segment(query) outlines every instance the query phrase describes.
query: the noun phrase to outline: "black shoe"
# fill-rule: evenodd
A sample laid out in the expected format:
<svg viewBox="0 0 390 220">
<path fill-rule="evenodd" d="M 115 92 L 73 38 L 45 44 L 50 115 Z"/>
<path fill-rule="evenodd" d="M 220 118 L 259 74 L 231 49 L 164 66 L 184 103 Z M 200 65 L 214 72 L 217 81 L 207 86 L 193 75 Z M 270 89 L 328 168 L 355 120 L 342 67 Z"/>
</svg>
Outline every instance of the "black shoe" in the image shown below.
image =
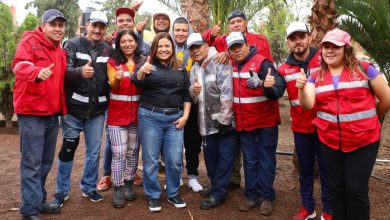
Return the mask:
<svg viewBox="0 0 390 220">
<path fill-rule="evenodd" d="M 22 220 L 40 220 L 40 218 L 36 215 L 32 215 L 28 216 L 22 216 Z"/>
<path fill-rule="evenodd" d="M 98 202 L 103 200 L 103 196 L 101 196 L 97 191 L 93 191 L 87 194 L 83 192 L 82 196 L 86 198 L 88 198 L 93 202 Z"/>
<path fill-rule="evenodd" d="M 182 208 L 186 207 L 186 205 L 185 201 L 181 199 L 179 195 L 177 195 L 171 198 L 168 198 L 168 202 L 172 204 L 177 208 Z"/>
<path fill-rule="evenodd" d="M 41 213 L 46 213 L 50 214 L 59 213 L 61 208 L 59 204 L 57 204 L 54 202 L 46 202 L 46 201 L 42 203 L 42 208 Z"/>
<path fill-rule="evenodd" d="M 124 185 L 124 190 L 125 200 L 130 201 L 136 200 L 137 196 L 136 192 L 133 191 L 133 181 L 131 180 L 124 180 L 125 186 Z"/>
<path fill-rule="evenodd" d="M 113 207 L 116 208 L 120 208 L 124 207 L 125 201 L 124 190 L 124 186 L 114 186 L 113 197 Z"/>
<path fill-rule="evenodd" d="M 234 183 L 235 182 L 230 182 L 228 186 L 228 188 L 232 190 L 239 189 L 240 188 L 240 184 Z"/>
<path fill-rule="evenodd" d="M 149 210 L 153 212 L 157 212 L 161 211 L 161 205 L 159 199 L 149 199 L 148 204 L 149 206 Z"/>
<path fill-rule="evenodd" d="M 200 196 L 204 198 L 208 198 L 210 196 L 211 192 L 211 188 L 210 187 L 206 187 L 200 192 Z"/>
<path fill-rule="evenodd" d="M 210 197 L 201 202 L 200 207 L 202 209 L 207 210 L 215 208 L 222 204 L 224 201 L 223 199 L 219 199 L 212 196 L 210 196 Z"/>
</svg>

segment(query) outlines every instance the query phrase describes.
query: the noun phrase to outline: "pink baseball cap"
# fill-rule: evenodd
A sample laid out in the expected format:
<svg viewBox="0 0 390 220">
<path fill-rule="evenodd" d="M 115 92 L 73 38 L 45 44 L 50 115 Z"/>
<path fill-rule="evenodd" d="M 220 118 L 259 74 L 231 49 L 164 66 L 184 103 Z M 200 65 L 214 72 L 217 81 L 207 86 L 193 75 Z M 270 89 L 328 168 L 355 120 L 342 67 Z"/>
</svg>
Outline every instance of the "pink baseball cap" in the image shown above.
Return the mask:
<svg viewBox="0 0 390 220">
<path fill-rule="evenodd" d="M 323 43 L 328 42 L 335 44 L 337 46 L 343 46 L 346 44 L 351 45 L 351 35 L 346 32 L 342 30 L 338 29 L 334 29 L 326 33 L 320 44 L 322 45 Z"/>
</svg>

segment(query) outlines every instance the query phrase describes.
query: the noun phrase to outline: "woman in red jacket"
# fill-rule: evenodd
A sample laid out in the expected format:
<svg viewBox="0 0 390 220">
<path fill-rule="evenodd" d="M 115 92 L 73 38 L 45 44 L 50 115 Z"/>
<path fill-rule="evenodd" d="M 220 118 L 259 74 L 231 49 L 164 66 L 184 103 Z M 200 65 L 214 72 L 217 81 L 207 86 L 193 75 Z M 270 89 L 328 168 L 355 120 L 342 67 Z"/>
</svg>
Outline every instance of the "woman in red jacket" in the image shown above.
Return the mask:
<svg viewBox="0 0 390 220">
<path fill-rule="evenodd" d="M 380 144 L 380 125 L 379 118 L 383 118 L 390 107 L 390 89 L 381 75 L 371 64 L 360 62 L 355 58 L 351 44 L 351 36 L 342 30 L 336 29 L 327 33 L 320 44 L 322 52 L 321 57 L 321 69 L 307 77 L 303 74 L 298 78 L 296 85 L 299 90 L 299 100 L 303 108 L 310 109 L 316 102 L 317 116 L 312 122 L 316 127 L 322 146 L 322 150 L 328 175 L 333 211 L 333 219 L 369 219 L 368 181 L 373 168 Z M 379 102 L 375 103 L 377 98 Z"/>
<path fill-rule="evenodd" d="M 131 78 L 135 65 L 141 60 L 141 53 L 137 46 L 136 40 L 136 36 L 134 32 L 127 29 L 119 33 L 115 41 L 116 46 L 114 56 L 109 59 L 107 66 L 107 72 L 111 89 L 109 103 L 107 123 L 112 146 L 112 162 L 111 166 L 112 174 L 112 181 L 114 186 L 113 199 L 113 206 L 116 208 L 122 208 L 124 205 L 124 200 L 135 200 L 137 195 L 132 189 L 133 181 L 137 169 L 139 150 L 137 118 L 137 112 L 139 101 L 140 90 L 132 83 Z"/>
</svg>

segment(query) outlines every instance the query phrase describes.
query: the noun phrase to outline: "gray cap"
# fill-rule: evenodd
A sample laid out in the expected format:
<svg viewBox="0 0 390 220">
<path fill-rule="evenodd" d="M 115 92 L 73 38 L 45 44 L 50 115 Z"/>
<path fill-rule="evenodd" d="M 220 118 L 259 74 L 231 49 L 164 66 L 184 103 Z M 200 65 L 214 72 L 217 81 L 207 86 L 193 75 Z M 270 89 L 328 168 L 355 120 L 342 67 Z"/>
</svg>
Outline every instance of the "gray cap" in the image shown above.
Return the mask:
<svg viewBox="0 0 390 220">
<path fill-rule="evenodd" d="M 67 20 L 61 12 L 55 9 L 50 9 L 46 11 L 45 11 L 42 16 L 42 22 L 50 22 L 56 19 L 56 18 L 60 18 L 66 22 L 67 22 Z"/>
<path fill-rule="evenodd" d="M 244 37 L 243 33 L 239 32 L 231 32 L 226 38 L 228 48 L 229 48 L 235 44 L 241 44 L 246 43 L 245 37 Z"/>
</svg>

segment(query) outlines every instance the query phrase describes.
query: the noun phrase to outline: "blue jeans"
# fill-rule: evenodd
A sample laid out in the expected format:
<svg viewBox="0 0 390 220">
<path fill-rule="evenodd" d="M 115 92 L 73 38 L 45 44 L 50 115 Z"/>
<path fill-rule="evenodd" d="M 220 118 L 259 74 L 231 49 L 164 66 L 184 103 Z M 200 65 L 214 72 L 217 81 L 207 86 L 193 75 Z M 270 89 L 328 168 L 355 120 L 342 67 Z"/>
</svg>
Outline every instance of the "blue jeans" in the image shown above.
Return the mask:
<svg viewBox="0 0 390 220">
<path fill-rule="evenodd" d="M 204 151 L 204 155 L 207 172 L 211 182 L 211 196 L 221 200 L 225 199 L 225 195 L 229 184 L 230 178 L 232 171 L 235 158 L 239 150 L 238 135 L 236 131 L 231 131 L 228 135 L 224 136 L 220 136 L 219 133 L 205 136 L 205 141 L 203 145 Z"/>
<path fill-rule="evenodd" d="M 22 204 L 19 212 L 24 216 L 33 215 L 39 213 L 42 208 L 42 203 L 46 201 L 47 193 L 45 189 L 46 178 L 51 169 L 54 157 L 59 126 L 58 117 L 56 116 L 46 116 L 42 117 L 38 116 L 34 116 L 18 115 L 20 139 L 20 154 L 21 152 L 20 169 Z"/>
<path fill-rule="evenodd" d="M 103 164 L 103 176 L 110 176 L 111 174 L 111 173 L 112 153 L 110 136 L 109 135 L 108 126 L 106 123 L 105 129 L 106 135 L 106 139 L 104 151 Z M 105 116 L 107 120 L 107 110 Z"/>
<path fill-rule="evenodd" d="M 300 192 L 302 201 L 302 205 L 311 213 L 315 208 L 315 201 L 313 197 L 313 191 L 314 179 L 313 172 L 315 164 L 315 159 L 317 156 L 318 165 L 320 174 L 321 188 L 321 198 L 323 206 L 323 211 L 328 213 L 332 213 L 331 208 L 330 193 L 328 184 L 328 180 L 325 168 L 323 157 L 321 151 L 321 144 L 319 140 L 316 132 L 312 133 L 304 133 L 294 132 L 294 136 L 295 148 L 297 153 L 299 164 L 299 168 Z"/>
<path fill-rule="evenodd" d="M 276 170 L 276 149 L 278 137 L 278 126 L 268 128 L 262 128 L 251 131 L 246 131 L 240 132 L 240 140 L 243 152 L 243 161 L 245 177 L 245 195 L 248 200 L 255 201 L 261 201 L 266 200 L 273 201 L 275 198 L 275 193 L 273 186 Z"/>
<path fill-rule="evenodd" d="M 83 131 L 85 136 L 85 145 L 86 149 L 83 175 L 80 184 L 82 191 L 87 194 L 93 191 L 96 191 L 96 187 L 98 176 L 99 165 L 100 149 L 102 140 L 102 136 L 105 118 L 103 114 L 85 119 L 81 119 L 69 114 L 62 117 L 61 123 L 63 131 L 62 132 L 63 138 L 75 139 L 79 137 L 81 131 Z M 65 162 L 58 160 L 58 166 L 57 179 L 56 192 L 63 195 L 68 195 L 70 191 L 70 178 L 73 165 L 73 161 Z"/>
<path fill-rule="evenodd" d="M 138 109 L 138 121 L 139 135 L 142 149 L 143 169 L 143 185 L 146 196 L 152 199 L 159 199 L 161 194 L 161 187 L 157 176 L 159 167 L 158 163 L 160 154 L 162 153 L 165 161 L 166 187 L 168 199 L 178 195 L 182 170 L 183 129 L 177 129 L 175 124 L 173 122 L 182 116 L 182 111 L 180 111 L 176 114 L 168 115 L 147 110 L 141 107 Z"/>
</svg>

